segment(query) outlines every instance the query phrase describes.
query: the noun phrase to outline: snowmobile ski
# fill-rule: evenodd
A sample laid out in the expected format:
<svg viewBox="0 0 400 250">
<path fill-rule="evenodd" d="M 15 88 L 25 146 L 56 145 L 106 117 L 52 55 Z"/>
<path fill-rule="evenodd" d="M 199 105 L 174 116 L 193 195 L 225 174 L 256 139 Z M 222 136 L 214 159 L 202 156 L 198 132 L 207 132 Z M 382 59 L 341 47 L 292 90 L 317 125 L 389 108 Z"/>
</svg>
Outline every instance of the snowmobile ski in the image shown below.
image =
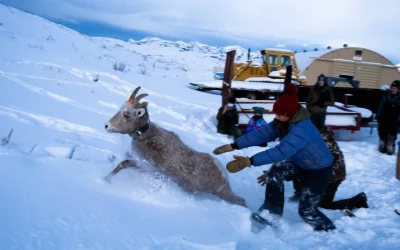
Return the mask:
<svg viewBox="0 0 400 250">
<path fill-rule="evenodd" d="M 397 209 L 394 210 L 396 214 L 400 215 L 400 211 Z"/>
</svg>

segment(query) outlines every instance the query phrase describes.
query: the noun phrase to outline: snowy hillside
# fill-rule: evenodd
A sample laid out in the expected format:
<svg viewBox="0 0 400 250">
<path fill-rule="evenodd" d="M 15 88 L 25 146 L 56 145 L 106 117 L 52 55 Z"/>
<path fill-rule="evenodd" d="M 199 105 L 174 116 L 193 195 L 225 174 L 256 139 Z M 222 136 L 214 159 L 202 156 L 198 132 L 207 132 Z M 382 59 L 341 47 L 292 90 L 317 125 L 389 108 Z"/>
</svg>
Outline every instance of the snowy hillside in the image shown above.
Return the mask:
<svg viewBox="0 0 400 250">
<path fill-rule="evenodd" d="M 247 50 L 238 46 L 219 47 L 211 46 L 197 42 L 187 43 L 179 41 L 176 42 L 168 41 L 152 37 L 154 38 L 146 38 L 138 41 L 130 40 L 127 42 L 109 38 L 92 38 L 105 49 L 112 48 L 116 48 L 143 57 L 138 65 L 140 73 L 153 76 L 158 75 L 162 72 L 163 76 L 179 77 L 184 76 L 191 80 L 209 80 L 213 79 L 213 71 L 214 66 L 219 66 L 223 67 L 225 64 L 226 52 L 235 49 L 236 51 L 236 56 L 235 60 L 240 61 L 247 60 Z M 251 52 L 251 58 L 255 60 L 260 60 L 259 52 Z M 174 72 L 170 74 L 164 73 L 169 71 Z"/>
<path fill-rule="evenodd" d="M 230 138 L 216 133 L 216 113 L 220 103 L 220 96 L 194 91 L 186 85 L 191 77 L 212 77 L 212 64 L 223 64 L 223 51 L 197 43 L 175 47 L 173 42 L 166 44 L 168 50 L 159 51 L 159 39 L 125 42 L 107 38 L 91 38 L 33 15 L 0 5 L 0 41 L 2 49 L 0 53 L 0 189 L 1 212 L 0 217 L 0 249 L 241 249 L 398 249 L 400 241 L 400 217 L 393 212 L 394 207 L 400 208 L 400 182 L 394 178 L 396 157 L 378 154 L 376 130 L 372 136 L 367 130 L 351 134 L 345 131 L 337 133 L 347 164 L 347 179 L 339 188 L 337 199 L 350 197 L 362 191 L 368 195 L 370 208 L 355 210 L 356 218 L 344 217 L 342 211 L 323 210 L 336 224 L 337 230 L 330 232 L 315 232 L 298 217 L 296 204 L 286 202 L 282 228 L 278 230 L 267 228 L 257 233 L 252 230 L 251 213 L 259 207 L 264 197 L 264 189 L 255 180 L 268 166 L 247 169 L 239 173 L 228 175 L 233 191 L 247 201 L 249 209 L 227 203 L 211 195 L 186 193 L 166 176 L 127 170 L 121 171 L 110 184 L 102 180 L 129 153 L 130 137 L 106 132 L 103 126 L 127 99 L 137 86 L 142 86 L 141 93 L 148 93 L 150 120 L 179 135 L 182 140 L 196 150 L 209 153 L 218 146 L 232 142 Z M 224 166 L 236 154 L 250 156 L 265 148 L 254 147 L 216 157 Z M 284 193 L 288 196 L 294 191 L 289 182 Z"/>
</svg>

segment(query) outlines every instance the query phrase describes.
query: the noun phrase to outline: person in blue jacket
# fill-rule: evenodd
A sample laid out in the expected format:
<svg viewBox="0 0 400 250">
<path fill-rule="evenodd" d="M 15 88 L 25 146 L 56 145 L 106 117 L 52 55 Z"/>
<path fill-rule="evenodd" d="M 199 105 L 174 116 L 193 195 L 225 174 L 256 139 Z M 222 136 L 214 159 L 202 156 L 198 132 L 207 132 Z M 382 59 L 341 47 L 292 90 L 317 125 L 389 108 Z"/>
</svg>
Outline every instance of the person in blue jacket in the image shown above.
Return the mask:
<svg viewBox="0 0 400 250">
<path fill-rule="evenodd" d="M 296 86 L 292 84 L 285 84 L 284 94 L 274 103 L 273 110 L 276 116 L 274 120 L 256 131 L 240 136 L 234 143 L 221 146 L 212 151 L 217 155 L 238 149 L 242 149 L 270 142 L 279 139 L 280 143 L 274 147 L 258 153 L 250 157 L 246 157 L 234 155 L 234 159 L 225 166 L 230 173 L 236 173 L 248 167 L 272 164 L 266 178 L 266 185 L 265 200 L 259 210 L 260 214 L 264 210 L 268 210 L 267 220 L 274 220 L 283 215 L 284 199 L 284 181 L 298 179 L 303 191 L 300 198 L 298 211 L 303 220 L 317 230 L 332 230 L 336 228 L 333 222 L 318 209 L 318 205 L 333 175 L 333 158 L 329 150 L 319 132 L 310 120 L 310 115 L 306 109 L 298 103 Z"/>
<path fill-rule="evenodd" d="M 258 130 L 261 127 L 266 125 L 268 123 L 263 119 L 264 108 L 260 107 L 253 107 L 254 114 L 252 118 L 249 121 L 246 129 L 246 133 L 250 133 L 250 132 Z"/>
</svg>

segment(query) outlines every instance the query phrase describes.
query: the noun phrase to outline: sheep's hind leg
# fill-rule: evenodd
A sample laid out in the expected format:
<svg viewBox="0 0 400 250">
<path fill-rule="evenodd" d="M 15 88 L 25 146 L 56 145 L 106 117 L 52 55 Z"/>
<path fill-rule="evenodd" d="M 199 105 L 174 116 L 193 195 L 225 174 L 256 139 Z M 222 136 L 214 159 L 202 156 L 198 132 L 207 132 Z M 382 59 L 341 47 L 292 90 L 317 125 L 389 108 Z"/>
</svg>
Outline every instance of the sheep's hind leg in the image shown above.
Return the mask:
<svg viewBox="0 0 400 250">
<path fill-rule="evenodd" d="M 116 168 L 105 177 L 103 179 L 108 182 L 110 183 L 111 182 L 111 178 L 115 175 L 120 171 L 127 168 L 140 168 L 136 161 L 130 160 L 125 160 L 121 162 L 120 162 Z"/>
<path fill-rule="evenodd" d="M 229 185 L 228 184 L 224 184 L 219 190 L 215 190 L 213 193 L 222 199 L 230 203 L 242 206 L 247 208 L 247 205 L 245 201 L 242 197 L 240 197 L 233 193 Z"/>
</svg>

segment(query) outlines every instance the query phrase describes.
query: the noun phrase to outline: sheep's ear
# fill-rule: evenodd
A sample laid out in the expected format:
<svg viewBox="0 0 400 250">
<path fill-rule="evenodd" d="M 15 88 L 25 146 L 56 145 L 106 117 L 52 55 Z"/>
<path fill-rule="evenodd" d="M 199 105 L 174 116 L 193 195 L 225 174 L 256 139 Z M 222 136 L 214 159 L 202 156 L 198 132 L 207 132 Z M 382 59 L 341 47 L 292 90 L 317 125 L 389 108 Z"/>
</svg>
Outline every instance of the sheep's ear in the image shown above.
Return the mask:
<svg viewBox="0 0 400 250">
<path fill-rule="evenodd" d="M 144 105 L 143 106 L 143 108 L 147 109 L 148 105 L 148 102 L 144 102 L 140 104 Z"/>
</svg>

